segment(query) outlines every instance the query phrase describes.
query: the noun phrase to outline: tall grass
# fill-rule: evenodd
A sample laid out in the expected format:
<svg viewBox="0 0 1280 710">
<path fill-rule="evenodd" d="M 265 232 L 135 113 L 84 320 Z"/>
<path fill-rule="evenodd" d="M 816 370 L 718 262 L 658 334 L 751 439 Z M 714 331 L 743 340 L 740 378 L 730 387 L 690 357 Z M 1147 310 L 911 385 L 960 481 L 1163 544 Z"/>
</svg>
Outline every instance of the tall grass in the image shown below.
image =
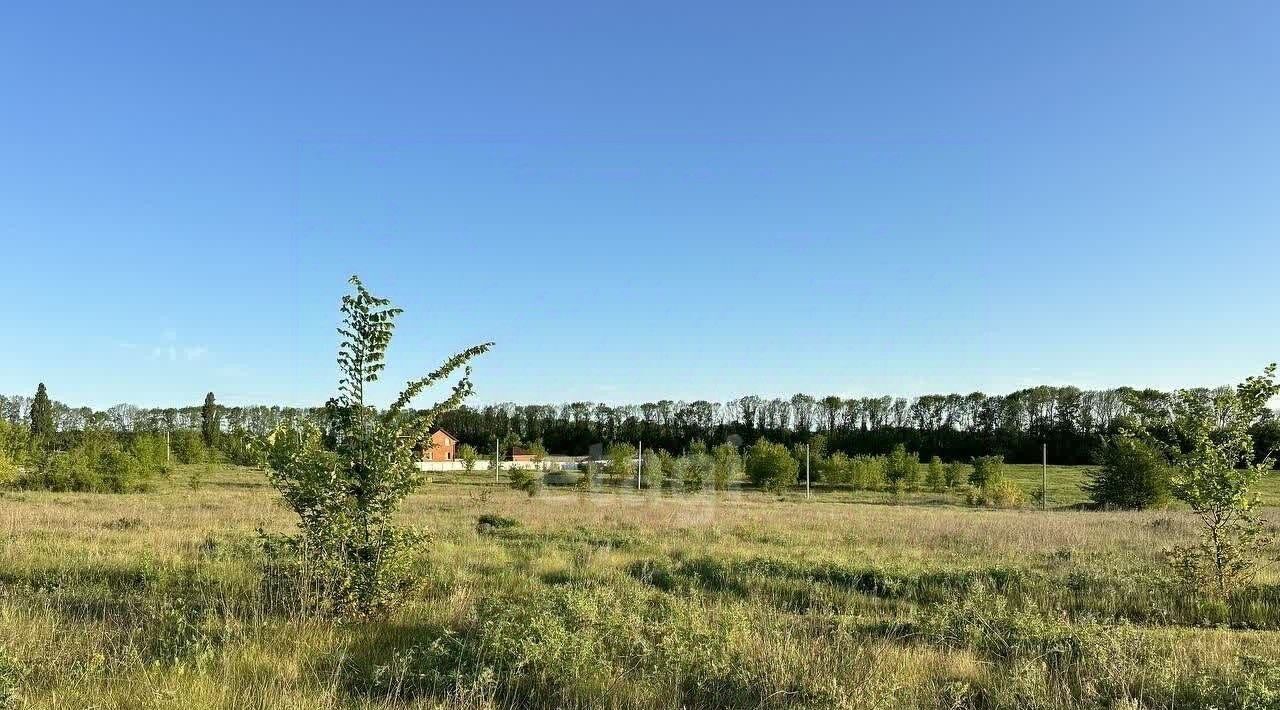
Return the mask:
<svg viewBox="0 0 1280 710">
<path fill-rule="evenodd" d="M 955 707 L 959 708 L 1274 707 L 1280 694 L 1280 601 L 1273 568 L 1242 593 L 1218 605 L 1182 593 L 1164 576 L 1160 550 L 1194 534 L 1186 514 L 995 511 L 931 505 L 859 505 L 838 494 L 810 502 L 755 493 L 661 494 L 548 489 L 536 498 L 465 475 L 408 500 L 404 523 L 429 531 L 434 542 L 414 570 L 421 583 L 407 607 L 377 623 L 334 624 L 307 617 L 299 589 L 265 583 L 256 530 L 284 531 L 290 520 L 256 471 L 218 467 L 197 491 L 184 486 L 184 470 L 150 495 L 13 492 L 0 501 L 0 706 L 44 708 L 402 708 Z"/>
</svg>

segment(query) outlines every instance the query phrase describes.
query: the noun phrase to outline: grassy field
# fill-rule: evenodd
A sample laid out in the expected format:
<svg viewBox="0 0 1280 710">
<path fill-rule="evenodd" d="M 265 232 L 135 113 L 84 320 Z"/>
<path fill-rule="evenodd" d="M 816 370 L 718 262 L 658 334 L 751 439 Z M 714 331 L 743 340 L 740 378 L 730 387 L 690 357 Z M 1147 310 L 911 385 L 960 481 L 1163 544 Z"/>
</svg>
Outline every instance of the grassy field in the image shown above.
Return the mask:
<svg viewBox="0 0 1280 710">
<path fill-rule="evenodd" d="M 37 708 L 562 708 L 794 707 L 891 708 L 1181 707 L 1268 708 L 1280 706 L 1280 574 L 1267 567 L 1251 587 L 1225 603 L 1203 601 L 1170 586 L 1160 550 L 1193 537 L 1193 520 L 1184 512 L 1101 513 L 1069 510 L 1080 499 L 1081 469 L 1050 468 L 1050 510 L 976 510 L 947 495 L 819 491 L 814 500 L 752 492 L 672 496 L 615 490 L 587 493 L 551 487 L 535 498 L 462 475 L 430 484 L 406 503 L 405 519 L 433 536 L 418 565 L 423 584 L 395 617 L 375 624 L 338 624 L 296 616 L 286 595 L 262 583 L 255 531 L 288 530 L 293 523 L 258 470 L 185 466 L 156 492 L 143 495 L 9 493 L 0 498 L 0 705 Z M 1039 485 L 1040 467 L 1015 467 L 1008 473 L 1029 489 Z M 499 526 L 476 526 L 480 515 L 500 516 Z M 187 483 L 194 471 L 206 479 L 197 491 Z"/>
</svg>

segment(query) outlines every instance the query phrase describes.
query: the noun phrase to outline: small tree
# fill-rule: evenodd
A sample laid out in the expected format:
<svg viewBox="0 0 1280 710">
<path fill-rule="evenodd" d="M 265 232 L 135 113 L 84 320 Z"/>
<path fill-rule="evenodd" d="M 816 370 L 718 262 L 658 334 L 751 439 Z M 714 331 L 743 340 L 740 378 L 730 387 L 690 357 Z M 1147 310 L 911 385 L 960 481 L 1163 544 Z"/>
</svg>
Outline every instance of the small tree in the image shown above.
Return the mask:
<svg viewBox="0 0 1280 710">
<path fill-rule="evenodd" d="M 887 465 L 886 458 L 881 456 L 858 455 L 851 460 L 851 477 L 854 489 L 873 490 L 879 490 L 886 484 L 886 473 Z"/>
<path fill-rule="evenodd" d="M 646 489 L 655 488 L 659 488 L 664 477 L 663 470 L 664 462 L 662 457 L 657 450 L 651 449 L 647 449 L 643 452 L 641 471 L 641 486 Z"/>
<path fill-rule="evenodd" d="M 939 456 L 933 455 L 928 464 L 926 479 L 926 485 L 932 490 L 936 492 L 940 492 L 946 487 L 945 478 L 945 470 L 942 460 Z"/>
<path fill-rule="evenodd" d="M 836 451 L 826 458 L 821 469 L 821 476 L 824 481 L 835 484 L 847 484 L 852 482 L 853 469 L 851 460 L 843 451 Z"/>
<path fill-rule="evenodd" d="M 684 464 L 682 472 L 683 483 L 686 492 L 700 492 L 713 477 L 715 469 L 715 462 L 713 458 L 707 451 L 705 444 L 698 439 L 691 444 L 689 453 L 684 459 Z"/>
<path fill-rule="evenodd" d="M 794 484 L 797 480 L 798 464 L 784 445 L 772 443 L 762 438 L 750 447 L 745 464 L 747 474 L 753 485 L 764 490 L 779 492 Z"/>
<path fill-rule="evenodd" d="M 1186 582 L 1222 598 L 1254 577 L 1258 557 L 1270 542 L 1269 527 L 1253 513 L 1260 499 L 1252 488 L 1274 464 L 1271 450 L 1258 457 L 1250 429 L 1267 415 L 1266 404 L 1280 389 L 1275 382 L 1276 364 L 1270 364 L 1260 376 L 1249 377 L 1234 389 L 1214 395 L 1199 391 L 1179 390 L 1172 398 L 1169 423 L 1176 440 L 1164 446 L 1173 466 L 1172 489 L 1175 496 L 1189 505 L 1202 524 L 1200 540 L 1196 545 L 1175 547 L 1169 552 L 1171 561 Z"/>
<path fill-rule="evenodd" d="M 510 486 L 514 489 L 524 491 L 531 498 L 538 494 L 541 489 L 542 479 L 542 475 L 540 471 L 519 466 L 514 466 L 509 470 Z"/>
<path fill-rule="evenodd" d="M 972 470 L 969 475 L 969 483 L 977 489 L 991 489 L 998 485 L 1003 479 L 1003 466 L 1004 460 L 1003 456 L 983 456 L 972 458 Z"/>
<path fill-rule="evenodd" d="M 465 473 L 468 474 L 474 473 L 479 456 L 477 450 L 469 444 L 462 444 L 458 449 L 458 457 L 463 463 Z"/>
<path fill-rule="evenodd" d="M 1144 441 L 1130 436 L 1119 436 L 1103 446 L 1098 455 L 1100 466 L 1092 475 L 1084 487 L 1094 503 L 1100 506 L 1127 509 L 1141 509 L 1167 503 L 1170 492 L 1170 471 L 1161 454 Z"/>
<path fill-rule="evenodd" d="M 30 408 L 30 422 L 32 438 L 43 445 L 55 432 L 53 413 L 53 408 L 44 383 L 39 383 L 35 396 Z"/>
<path fill-rule="evenodd" d="M 171 447 L 174 458 L 180 463 L 186 464 L 204 463 L 208 458 L 208 453 L 200 434 L 191 429 L 179 429 L 171 433 Z"/>
<path fill-rule="evenodd" d="M 715 447 L 712 451 L 712 456 L 714 461 L 713 476 L 713 484 L 715 489 L 720 491 L 727 490 L 730 482 L 740 477 L 743 469 L 743 462 L 736 446 L 731 443 L 725 442 Z"/>
<path fill-rule="evenodd" d="M 541 440 L 536 440 L 526 447 L 535 469 L 541 470 L 548 453 Z"/>
<path fill-rule="evenodd" d="M 944 471 L 944 478 L 945 486 L 949 489 L 953 489 L 960 485 L 961 481 L 965 480 L 965 476 L 968 468 L 963 462 L 958 461 L 954 461 L 947 464 Z"/>
<path fill-rule="evenodd" d="M 625 443 L 611 444 L 606 451 L 605 455 L 606 461 L 605 474 L 612 484 L 617 484 L 629 477 L 633 477 L 635 472 L 635 461 L 637 453 L 635 447 Z"/>
<path fill-rule="evenodd" d="M 903 489 L 914 490 L 918 487 L 919 475 L 919 455 L 913 452 L 908 454 L 904 444 L 899 444 L 894 447 L 888 458 L 885 468 L 885 478 L 889 488 L 894 494 Z"/>
<path fill-rule="evenodd" d="M 216 447 L 220 426 L 218 419 L 218 412 L 213 391 L 206 395 L 201 411 L 201 430 L 204 443 L 207 448 Z"/>
<path fill-rule="evenodd" d="M 340 615 L 367 618 L 395 606 L 413 579 L 408 573 L 409 552 L 421 541 L 421 536 L 392 523 L 401 501 L 423 481 L 413 462 L 413 451 L 425 441 L 438 416 L 457 407 L 472 390 L 468 361 L 491 348 L 490 342 L 457 353 L 426 376 L 409 382 L 388 409 L 380 414 L 366 403 L 365 386 L 378 380 L 400 309 L 369 293 L 354 275 L 350 281 L 356 292 L 342 298 L 343 327 L 337 362 L 342 373 L 337 396 L 328 401 L 325 410 L 334 445 L 332 452 L 322 447 L 320 433 L 314 425 L 304 424 L 297 430 L 281 429 L 273 433 L 268 475 L 287 503 L 300 517 L 297 536 L 268 538 L 268 549 L 278 556 L 287 551 L 299 562 L 297 571 L 317 595 L 321 609 Z M 461 368 L 465 370 L 447 398 L 414 416 L 405 408 L 421 393 Z"/>
</svg>

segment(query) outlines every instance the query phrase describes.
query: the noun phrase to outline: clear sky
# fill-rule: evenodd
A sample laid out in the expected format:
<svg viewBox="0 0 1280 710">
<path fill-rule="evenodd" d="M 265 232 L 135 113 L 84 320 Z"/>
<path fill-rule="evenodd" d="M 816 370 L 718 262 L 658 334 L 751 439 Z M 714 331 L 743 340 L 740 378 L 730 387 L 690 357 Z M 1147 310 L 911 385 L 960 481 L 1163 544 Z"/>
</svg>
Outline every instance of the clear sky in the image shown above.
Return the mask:
<svg viewBox="0 0 1280 710">
<path fill-rule="evenodd" d="M 405 308 L 386 379 L 399 382 L 481 339 L 498 343 L 476 366 L 477 401 L 726 399 L 739 395 L 1001 392 L 1033 384 L 1173 386 L 1233 382 L 1280 357 L 1277 268 L 1280 246 L 1280 5 L 1274 2 L 592 3 L 6 3 L 0 20 L 0 392 L 29 394 L 42 379 L 56 399 L 75 404 L 197 404 L 208 389 L 225 402 L 320 403 L 333 388 L 336 306 L 351 272 Z"/>
</svg>

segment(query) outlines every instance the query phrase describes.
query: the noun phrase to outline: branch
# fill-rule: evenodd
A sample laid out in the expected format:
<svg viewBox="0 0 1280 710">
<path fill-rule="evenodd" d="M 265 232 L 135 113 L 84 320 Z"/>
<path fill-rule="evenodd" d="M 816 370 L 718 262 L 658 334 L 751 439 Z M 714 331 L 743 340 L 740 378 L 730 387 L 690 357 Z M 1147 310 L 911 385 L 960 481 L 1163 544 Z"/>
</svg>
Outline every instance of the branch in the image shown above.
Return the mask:
<svg viewBox="0 0 1280 710">
<path fill-rule="evenodd" d="M 453 386 L 451 395 L 443 401 L 437 403 L 420 415 L 416 422 L 409 428 L 409 437 L 413 446 L 421 444 L 426 438 L 430 429 L 441 414 L 456 409 L 473 390 L 470 375 L 471 369 L 467 367 L 463 377 Z"/>
<path fill-rule="evenodd" d="M 402 392 L 397 399 L 383 415 L 383 420 L 388 422 L 395 418 L 404 407 L 408 405 L 410 401 L 428 387 L 447 377 L 459 367 L 464 365 L 472 358 L 488 351 L 494 343 L 489 342 L 469 348 L 459 353 L 450 358 L 437 369 L 419 380 L 408 382 Z M 467 382 L 469 387 L 469 381 L 464 377 L 463 382 Z"/>
</svg>

